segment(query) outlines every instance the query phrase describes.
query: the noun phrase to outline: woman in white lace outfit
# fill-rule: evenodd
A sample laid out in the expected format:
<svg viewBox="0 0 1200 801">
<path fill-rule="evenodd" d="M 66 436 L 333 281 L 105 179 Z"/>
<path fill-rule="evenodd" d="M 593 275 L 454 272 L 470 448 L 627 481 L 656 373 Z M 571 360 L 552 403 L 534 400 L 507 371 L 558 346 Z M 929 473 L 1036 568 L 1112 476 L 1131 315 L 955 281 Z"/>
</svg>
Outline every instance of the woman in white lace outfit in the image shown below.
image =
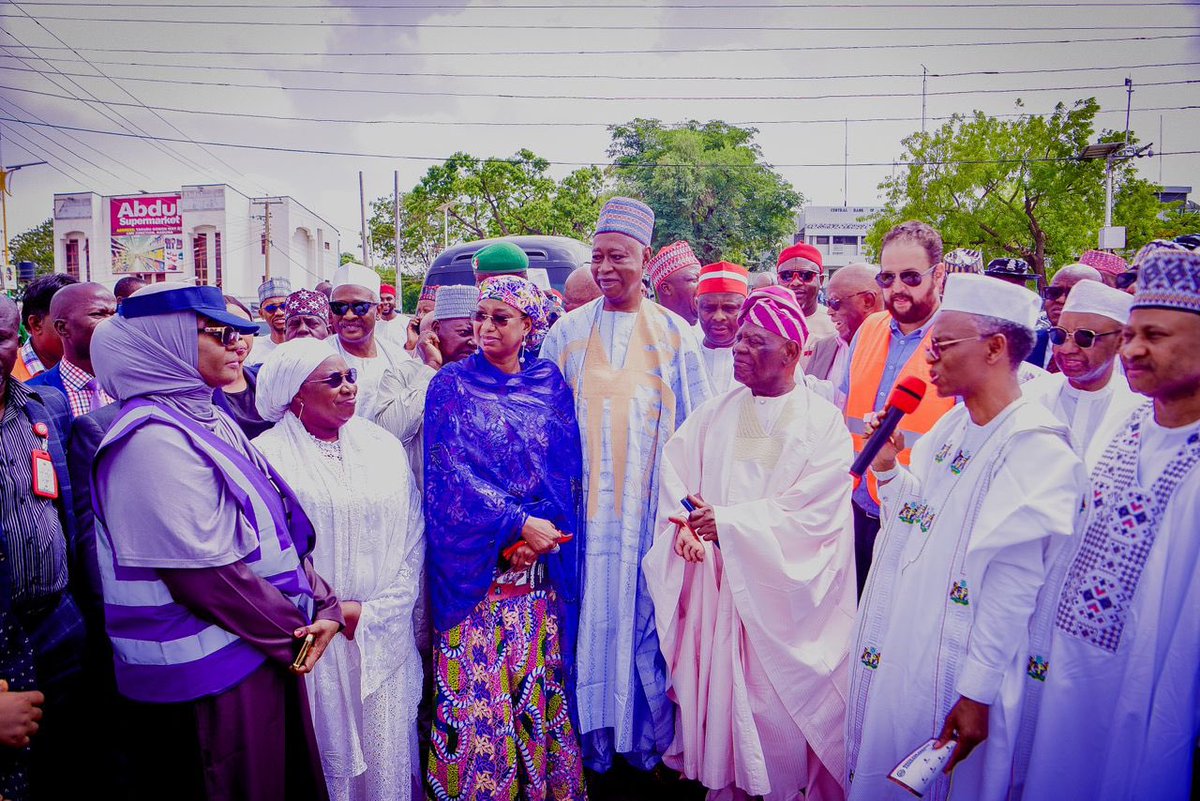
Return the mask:
<svg viewBox="0 0 1200 801">
<path fill-rule="evenodd" d="M 259 373 L 257 404 L 262 418 L 280 422 L 253 441 L 296 493 L 317 531 L 313 562 L 339 593 L 346 620 L 345 636 L 335 638 L 308 683 L 314 723 L 331 801 L 406 801 L 414 796 L 414 776 L 419 778 L 415 713 L 423 679 L 413 631 L 413 612 L 423 560 L 423 523 L 419 495 L 402 445 L 390 433 L 355 414 L 356 374 L 326 341 L 304 338 L 283 343 L 269 355 Z"/>
</svg>

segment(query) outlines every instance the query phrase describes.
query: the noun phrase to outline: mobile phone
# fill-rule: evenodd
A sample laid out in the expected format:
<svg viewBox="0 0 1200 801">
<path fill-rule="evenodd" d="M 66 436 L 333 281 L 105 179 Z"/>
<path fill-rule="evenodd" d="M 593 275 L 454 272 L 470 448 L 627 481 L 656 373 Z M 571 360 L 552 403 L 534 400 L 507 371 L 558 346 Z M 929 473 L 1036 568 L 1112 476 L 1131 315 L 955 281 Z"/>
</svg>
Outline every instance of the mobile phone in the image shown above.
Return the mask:
<svg viewBox="0 0 1200 801">
<path fill-rule="evenodd" d="M 303 667 L 315 640 L 315 635 L 311 633 L 306 635 L 301 644 L 297 654 L 292 664 L 293 669 L 298 670 Z"/>
<path fill-rule="evenodd" d="M 690 501 L 688 497 L 684 497 L 680 502 L 684 509 L 690 512 L 696 511 L 696 506 Z"/>
</svg>

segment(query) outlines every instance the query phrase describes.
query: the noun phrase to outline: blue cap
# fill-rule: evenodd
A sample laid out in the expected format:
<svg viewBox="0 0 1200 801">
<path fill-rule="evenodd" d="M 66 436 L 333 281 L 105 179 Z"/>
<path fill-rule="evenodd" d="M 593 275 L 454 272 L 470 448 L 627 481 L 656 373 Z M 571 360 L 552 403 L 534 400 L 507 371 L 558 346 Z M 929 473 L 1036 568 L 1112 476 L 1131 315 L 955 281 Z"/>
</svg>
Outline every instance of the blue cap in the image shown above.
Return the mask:
<svg viewBox="0 0 1200 801">
<path fill-rule="evenodd" d="M 192 311 L 218 323 L 231 326 L 243 334 L 258 333 L 258 325 L 227 311 L 223 294 L 219 288 L 208 286 L 193 286 L 154 292 L 138 292 L 122 301 L 118 310 L 120 316 L 128 319 L 187 311 Z"/>
</svg>

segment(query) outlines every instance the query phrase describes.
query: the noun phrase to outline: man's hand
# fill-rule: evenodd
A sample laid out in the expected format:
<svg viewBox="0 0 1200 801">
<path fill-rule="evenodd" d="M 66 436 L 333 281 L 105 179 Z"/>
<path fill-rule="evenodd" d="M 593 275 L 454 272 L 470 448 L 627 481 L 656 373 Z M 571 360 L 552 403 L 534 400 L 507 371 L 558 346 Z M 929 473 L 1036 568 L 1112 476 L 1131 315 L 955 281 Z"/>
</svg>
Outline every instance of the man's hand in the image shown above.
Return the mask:
<svg viewBox="0 0 1200 801">
<path fill-rule="evenodd" d="M 356 601 L 342 600 L 340 604 L 345 621 L 345 626 L 342 632 L 347 640 L 353 640 L 359 622 L 361 618 L 362 608 L 361 602 Z"/>
<path fill-rule="evenodd" d="M 22 748 L 30 745 L 30 738 L 39 730 L 39 722 L 43 714 L 40 707 L 44 702 L 44 695 L 39 691 L 19 692 L 9 692 L 7 681 L 0 680 L 0 745 L 12 748 Z"/>
<path fill-rule="evenodd" d="M 438 371 L 443 365 L 443 358 L 440 349 L 440 341 L 436 333 L 428 331 L 418 338 L 416 346 L 418 355 L 428 367 Z"/>
<path fill-rule="evenodd" d="M 554 525 L 547 520 L 535 517 L 529 515 L 521 533 L 522 537 L 537 555 L 548 553 L 556 547 L 563 535 Z"/>
<path fill-rule="evenodd" d="M 672 517 L 668 519 L 677 526 L 674 544 L 675 553 L 691 563 L 699 563 L 703 561 L 705 556 L 705 550 L 703 545 L 688 525 L 686 520 L 681 517 Z"/>
<path fill-rule="evenodd" d="M 896 430 L 878 452 L 872 462 L 872 469 L 876 472 L 883 472 L 896 468 L 897 454 L 905 448 L 904 437 L 900 431 Z M 869 439 L 879 427 L 881 421 L 884 416 L 882 412 L 871 412 L 864 417 L 864 426 L 863 440 Z"/>
<path fill-rule="evenodd" d="M 695 510 L 689 513 L 687 524 L 696 535 L 705 541 L 717 542 L 718 538 L 717 525 L 713 508 L 704 501 L 699 494 L 688 495 L 688 500 L 695 506 Z"/>
<path fill-rule="evenodd" d="M 957 740 L 957 745 L 948 763 L 944 769 L 944 773 L 949 774 L 958 763 L 962 761 L 981 743 L 987 738 L 989 727 L 989 706 L 961 696 L 958 701 L 951 710 L 946 719 L 934 748 L 940 748 L 952 739 Z"/>
<path fill-rule="evenodd" d="M 308 626 L 295 629 L 293 633 L 295 638 L 302 640 L 311 632 L 314 636 L 314 641 L 303 665 L 299 668 L 292 668 L 292 672 L 302 676 L 311 671 L 324 652 L 330 642 L 340 629 L 339 623 L 328 620 L 318 620 Z"/>
</svg>

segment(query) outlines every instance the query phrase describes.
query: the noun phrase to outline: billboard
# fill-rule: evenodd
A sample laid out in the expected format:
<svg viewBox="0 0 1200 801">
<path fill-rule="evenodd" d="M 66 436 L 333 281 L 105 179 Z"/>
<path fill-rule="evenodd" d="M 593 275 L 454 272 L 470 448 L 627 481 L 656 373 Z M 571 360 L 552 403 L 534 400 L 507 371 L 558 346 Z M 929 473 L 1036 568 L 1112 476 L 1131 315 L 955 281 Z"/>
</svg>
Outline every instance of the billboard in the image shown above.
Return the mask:
<svg viewBox="0 0 1200 801">
<path fill-rule="evenodd" d="M 182 270 L 184 262 L 184 242 L 179 194 L 168 194 L 117 198 L 110 198 L 110 221 L 113 273 L 176 273 Z"/>
</svg>

